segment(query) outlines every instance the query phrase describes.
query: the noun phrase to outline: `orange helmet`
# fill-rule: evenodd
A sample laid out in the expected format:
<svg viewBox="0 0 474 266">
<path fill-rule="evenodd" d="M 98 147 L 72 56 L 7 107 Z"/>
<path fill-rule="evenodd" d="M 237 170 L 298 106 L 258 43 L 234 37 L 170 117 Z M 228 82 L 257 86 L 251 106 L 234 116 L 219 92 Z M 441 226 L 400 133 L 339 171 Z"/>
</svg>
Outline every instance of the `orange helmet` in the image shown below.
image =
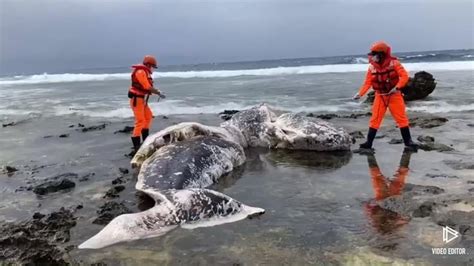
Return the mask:
<svg viewBox="0 0 474 266">
<path fill-rule="evenodd" d="M 151 55 L 146 55 L 143 60 L 143 64 L 146 65 L 148 65 L 154 68 L 157 68 L 158 64 L 158 63 L 155 57 Z"/>
<path fill-rule="evenodd" d="M 374 43 L 373 43 L 370 49 L 371 52 L 368 54 L 378 53 L 382 52 L 386 54 L 388 54 L 390 50 L 390 48 L 388 44 L 383 41 L 379 41 Z"/>
</svg>

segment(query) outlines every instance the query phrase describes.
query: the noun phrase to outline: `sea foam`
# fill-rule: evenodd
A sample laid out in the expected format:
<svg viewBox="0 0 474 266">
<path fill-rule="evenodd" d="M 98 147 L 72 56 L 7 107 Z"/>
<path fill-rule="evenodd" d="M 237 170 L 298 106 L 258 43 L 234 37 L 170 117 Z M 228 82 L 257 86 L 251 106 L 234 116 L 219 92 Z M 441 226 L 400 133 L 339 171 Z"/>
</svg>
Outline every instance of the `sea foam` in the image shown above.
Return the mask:
<svg viewBox="0 0 474 266">
<path fill-rule="evenodd" d="M 332 65 L 317 65 L 307 66 L 285 67 L 266 68 L 256 69 L 228 70 L 181 71 L 169 72 L 154 72 L 154 78 L 222 78 L 244 76 L 269 76 L 288 75 L 307 74 L 330 73 L 362 72 L 367 70 L 367 64 L 334 64 Z M 0 79 L 0 85 L 12 85 L 31 84 L 54 83 L 77 82 L 96 81 L 121 80 L 126 80 L 130 78 L 130 73 L 98 74 L 74 74 L 70 73 L 58 74 L 50 74 L 44 73 L 44 74 L 25 76 L 18 76 Z M 474 61 L 453 61 L 449 62 L 431 62 L 409 63 L 404 64 L 408 71 L 422 71 L 420 70 L 433 71 L 440 70 L 447 71 L 474 70 Z"/>
</svg>

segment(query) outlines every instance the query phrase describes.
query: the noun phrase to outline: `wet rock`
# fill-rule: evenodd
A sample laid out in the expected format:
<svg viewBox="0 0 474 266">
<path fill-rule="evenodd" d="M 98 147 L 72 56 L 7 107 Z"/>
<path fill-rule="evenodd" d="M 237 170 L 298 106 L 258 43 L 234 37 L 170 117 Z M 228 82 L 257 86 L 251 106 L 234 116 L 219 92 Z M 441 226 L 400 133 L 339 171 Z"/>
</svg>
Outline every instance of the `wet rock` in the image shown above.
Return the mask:
<svg viewBox="0 0 474 266">
<path fill-rule="evenodd" d="M 120 196 L 118 194 L 126 188 L 122 185 L 118 185 L 113 187 L 107 191 L 103 198 L 115 198 Z"/>
<path fill-rule="evenodd" d="M 404 193 L 408 193 L 406 192 L 412 193 L 409 195 L 422 195 L 426 194 L 437 195 L 445 192 L 445 190 L 441 188 L 434 186 L 428 186 L 418 185 L 407 183 L 404 188 Z"/>
<path fill-rule="evenodd" d="M 437 151 L 442 152 L 451 151 L 455 150 L 453 148 L 444 144 L 433 142 L 435 141 L 434 137 L 430 136 L 420 136 L 416 139 L 421 142 L 419 143 L 418 144 L 420 149 L 424 150 L 425 151 Z"/>
<path fill-rule="evenodd" d="M 357 138 L 363 138 L 361 139 L 365 138 L 364 134 L 360 131 L 354 131 L 349 133 L 352 137 Z"/>
<path fill-rule="evenodd" d="M 167 116 L 162 116 L 163 119 L 169 119 L 169 117 Z"/>
<path fill-rule="evenodd" d="M 456 179 L 460 177 L 452 175 L 440 174 L 428 174 L 430 173 L 426 174 L 427 177 L 434 178 L 456 178 Z"/>
<path fill-rule="evenodd" d="M 337 118 L 339 116 L 335 114 L 320 114 L 322 115 L 318 115 L 315 117 L 325 120 L 329 120 L 333 118 Z"/>
<path fill-rule="evenodd" d="M 365 113 L 354 113 L 347 115 L 340 115 L 332 113 L 326 114 L 322 114 L 315 116 L 318 118 L 325 120 L 329 120 L 333 118 L 345 118 L 356 119 L 362 117 L 371 116 L 371 113 L 369 112 Z M 307 114 L 308 117 L 314 117 L 315 115 L 311 113 Z"/>
<path fill-rule="evenodd" d="M 412 127 L 417 126 L 421 128 L 432 128 L 441 126 L 445 124 L 448 120 L 447 118 L 434 116 L 432 117 L 416 117 L 410 120 L 410 126 Z"/>
<path fill-rule="evenodd" d="M 46 216 L 47 215 L 42 214 L 38 212 L 36 212 L 35 214 L 34 212 L 33 219 L 40 219 Z"/>
<path fill-rule="evenodd" d="M 33 187 L 33 192 L 38 195 L 45 195 L 51 193 L 57 192 L 62 190 L 66 190 L 68 191 L 73 188 L 75 187 L 75 183 L 72 181 L 68 179 L 64 179 L 60 180 L 56 180 L 48 181 L 40 185 Z"/>
<path fill-rule="evenodd" d="M 65 138 L 69 137 L 69 134 L 63 134 L 59 135 L 59 138 Z"/>
<path fill-rule="evenodd" d="M 410 101 L 423 99 L 433 92 L 436 86 L 435 80 L 432 74 L 422 71 L 415 73 L 414 77 L 409 79 L 408 85 L 401 90 L 404 95 L 405 101 Z"/>
<path fill-rule="evenodd" d="M 436 203 L 429 201 L 425 202 L 423 202 L 419 207 L 414 210 L 412 214 L 413 217 L 426 217 L 430 216 L 433 212 L 433 206 L 437 204 Z"/>
<path fill-rule="evenodd" d="M 220 118 L 226 121 L 232 118 L 233 115 L 239 112 L 239 110 L 224 110 L 223 112 L 219 113 Z"/>
<path fill-rule="evenodd" d="M 42 137 L 46 139 L 47 138 L 52 138 L 54 136 L 52 135 L 49 135 Z"/>
<path fill-rule="evenodd" d="M 78 127 L 84 128 L 86 126 L 80 123 L 78 123 Z"/>
<path fill-rule="evenodd" d="M 91 178 L 89 177 L 95 176 L 95 173 L 90 173 L 88 174 L 87 174 L 83 176 L 78 179 L 79 182 L 84 182 L 89 180 Z"/>
<path fill-rule="evenodd" d="M 468 182 L 467 180 L 467 184 L 474 184 L 474 181 L 473 180 L 469 180 Z"/>
<path fill-rule="evenodd" d="M 69 125 L 69 128 L 74 128 L 76 126 L 74 125 Z"/>
<path fill-rule="evenodd" d="M 352 138 L 352 143 L 354 144 L 356 143 L 356 139 L 361 139 L 365 138 L 364 134 L 360 131 L 352 131 L 354 132 L 350 132 L 349 134 Z"/>
<path fill-rule="evenodd" d="M 392 139 L 387 143 L 392 144 L 402 144 L 403 142 L 403 140 L 401 139 Z"/>
<path fill-rule="evenodd" d="M 124 174 L 128 174 L 129 172 L 130 171 L 126 168 L 124 168 L 120 167 L 119 169 L 120 173 Z"/>
<path fill-rule="evenodd" d="M 431 136 L 422 136 L 424 135 L 420 136 L 417 139 L 418 141 L 423 142 L 434 142 L 435 140 L 435 138 Z"/>
<path fill-rule="evenodd" d="M 459 233 L 466 238 L 462 240 L 467 240 L 473 242 L 474 238 L 474 223 L 473 225 L 474 217 L 474 212 L 467 212 L 456 210 L 452 210 L 450 211 L 437 213 L 432 217 L 435 223 L 441 226 L 448 226 L 456 229 Z"/>
<path fill-rule="evenodd" d="M 121 133 L 131 133 L 133 131 L 134 127 L 128 126 L 126 126 L 122 129 L 114 132 L 114 134 Z"/>
<path fill-rule="evenodd" d="M 94 126 L 86 127 L 85 128 L 82 124 L 83 128 L 81 130 L 82 132 L 86 132 L 93 131 L 101 130 L 105 129 L 106 125 L 106 123 L 104 123 L 102 124 Z"/>
<path fill-rule="evenodd" d="M 2 124 L 2 127 L 14 126 L 17 124 L 14 122 L 9 122 L 11 123 Z"/>
<path fill-rule="evenodd" d="M 469 188 L 471 189 L 468 189 L 469 192 L 474 192 L 474 188 Z"/>
<path fill-rule="evenodd" d="M 8 166 L 8 165 L 4 167 L 4 172 L 8 173 L 6 174 L 11 174 L 18 171 L 18 169 L 12 166 Z"/>
<path fill-rule="evenodd" d="M 444 160 L 443 162 L 447 165 L 456 170 L 460 170 L 469 169 L 473 170 L 474 168 L 474 163 L 472 162 L 467 162 L 460 160 Z"/>
<path fill-rule="evenodd" d="M 442 152 L 453 151 L 455 150 L 451 147 L 444 144 L 430 142 L 426 143 L 421 142 L 421 143 L 417 144 L 419 145 L 419 149 L 421 149 L 425 151 L 437 151 Z"/>
<path fill-rule="evenodd" d="M 444 192 L 444 190 L 438 187 L 432 186 L 426 186 L 410 184 L 406 184 L 403 191 L 401 195 L 389 197 L 384 199 L 377 202 L 378 206 L 385 210 L 388 210 L 399 214 L 406 217 L 423 217 L 430 216 L 433 211 L 433 205 L 436 205 L 436 203 L 429 200 L 418 200 L 417 197 L 420 196 L 432 196 L 440 194 Z"/>
<path fill-rule="evenodd" d="M 71 211 L 61 208 L 59 211 L 46 215 L 39 213 L 34 214 L 33 219 L 18 223 L 0 223 L 0 261 L 10 264 L 53 265 L 66 265 L 64 258 L 66 251 L 60 245 L 70 240 L 70 229 L 76 225 L 75 217 Z"/>
<path fill-rule="evenodd" d="M 474 124 L 470 123 L 468 124 L 467 125 L 467 126 L 472 127 L 474 127 Z"/>
<path fill-rule="evenodd" d="M 105 225 L 109 223 L 112 219 L 122 214 L 131 213 L 131 210 L 127 208 L 123 202 L 117 203 L 119 202 L 110 201 L 101 206 L 97 212 L 98 216 L 92 223 L 96 224 Z"/>
<path fill-rule="evenodd" d="M 125 183 L 126 181 L 123 177 L 119 177 L 113 180 L 112 181 L 111 183 L 114 185 Z"/>
</svg>

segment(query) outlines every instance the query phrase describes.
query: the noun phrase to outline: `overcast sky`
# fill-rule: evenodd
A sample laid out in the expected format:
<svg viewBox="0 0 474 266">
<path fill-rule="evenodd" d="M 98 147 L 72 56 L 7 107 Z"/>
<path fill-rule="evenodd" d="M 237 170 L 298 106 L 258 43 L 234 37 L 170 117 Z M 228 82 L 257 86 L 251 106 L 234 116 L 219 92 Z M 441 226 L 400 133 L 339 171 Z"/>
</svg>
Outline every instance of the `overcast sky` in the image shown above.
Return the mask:
<svg viewBox="0 0 474 266">
<path fill-rule="evenodd" d="M 365 54 L 373 41 L 383 39 L 392 44 L 394 52 L 470 48 L 474 48 L 474 0 L 403 0 L 399 1 L 379 0 L 315 0 L 309 1 L 287 0 L 251 0 L 151 1 L 137 0 L 133 1 L 117 0 L 0 0 L 0 73 L 39 72 L 93 67 L 126 66 L 136 62 L 145 54 L 155 54 L 162 64 L 171 64 L 232 61 L 358 54 Z"/>
</svg>

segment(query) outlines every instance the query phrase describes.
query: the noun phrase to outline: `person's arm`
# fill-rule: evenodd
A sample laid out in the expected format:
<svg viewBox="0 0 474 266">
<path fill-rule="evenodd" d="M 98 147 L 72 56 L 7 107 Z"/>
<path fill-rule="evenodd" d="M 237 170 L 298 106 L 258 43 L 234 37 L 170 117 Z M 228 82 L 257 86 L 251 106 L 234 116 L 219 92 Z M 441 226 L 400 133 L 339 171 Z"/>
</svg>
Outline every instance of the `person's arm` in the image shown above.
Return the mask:
<svg viewBox="0 0 474 266">
<path fill-rule="evenodd" d="M 358 95 L 361 97 L 365 95 L 372 85 L 371 81 L 372 79 L 372 75 L 369 69 L 366 74 L 365 80 L 363 84 L 359 90 Z"/>
<path fill-rule="evenodd" d="M 135 75 L 138 81 L 142 86 L 145 90 L 149 91 L 149 93 L 158 94 L 159 96 L 160 92 L 160 91 L 154 88 L 151 84 L 148 79 L 147 73 L 143 70 L 138 70 Z"/>
<path fill-rule="evenodd" d="M 400 62 L 397 59 L 394 63 L 394 68 L 397 73 L 399 77 L 399 80 L 397 84 L 396 83 L 396 88 L 400 90 L 406 86 L 409 80 L 409 76 L 407 72 Z"/>
</svg>

